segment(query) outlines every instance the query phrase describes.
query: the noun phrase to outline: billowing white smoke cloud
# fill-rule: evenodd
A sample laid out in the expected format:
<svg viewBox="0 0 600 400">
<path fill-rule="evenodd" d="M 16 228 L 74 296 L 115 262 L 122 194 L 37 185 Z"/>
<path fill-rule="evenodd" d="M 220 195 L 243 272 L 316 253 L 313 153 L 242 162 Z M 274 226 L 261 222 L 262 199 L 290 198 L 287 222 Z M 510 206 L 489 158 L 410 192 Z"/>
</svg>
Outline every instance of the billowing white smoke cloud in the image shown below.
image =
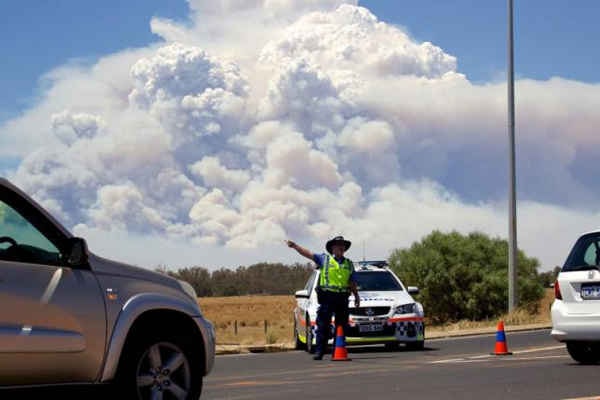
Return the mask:
<svg viewBox="0 0 600 400">
<path fill-rule="evenodd" d="M 480 230 L 503 237 L 506 231 L 504 200 L 506 191 L 505 89 L 503 84 L 472 85 L 457 69 L 456 59 L 431 43 L 418 43 L 398 28 L 379 21 L 374 15 L 351 0 L 191 0 L 192 26 L 159 19 L 152 20 L 152 28 L 166 43 L 107 56 L 92 67 L 66 66 L 46 76 L 51 84 L 38 105 L 0 128 L 0 154 L 23 157 L 12 178 L 78 233 L 100 238 L 103 231 L 135 236 L 135 241 L 166 235 L 172 243 L 193 243 L 201 250 L 211 249 L 222 257 L 223 247 L 255 260 L 269 256 L 251 249 L 264 248 L 277 259 L 283 256 L 276 249 L 287 236 L 317 247 L 328 237 L 341 233 L 355 240 L 355 257 L 364 241 L 374 256 L 385 257 L 394 247 L 405 246 L 434 229 Z M 556 78 L 546 82 L 518 81 L 519 180 L 521 244 L 549 267 L 561 262 L 574 236 L 598 216 L 599 208 L 589 206 L 600 190 L 592 171 L 600 149 L 594 127 L 599 125 L 600 87 Z M 136 253 L 124 254 L 132 261 L 151 263 L 158 254 L 148 250 L 146 258 Z M 199 263 L 178 250 L 178 265 Z M 102 241 L 98 247 L 113 248 Z"/>
<path fill-rule="evenodd" d="M 103 120 L 97 116 L 84 113 L 79 113 L 75 114 L 71 113 L 67 110 L 60 113 L 52 115 L 51 121 L 52 123 L 52 127 L 57 137 L 64 143 L 68 145 L 71 145 L 81 138 L 90 138 L 96 135 L 98 131 L 104 124 Z"/>
<path fill-rule="evenodd" d="M 234 170 L 228 169 L 222 165 L 217 157 L 206 156 L 200 161 L 190 166 L 190 171 L 195 175 L 201 177 L 207 186 L 214 187 L 219 187 L 231 190 L 241 191 L 247 184 L 250 180 L 250 174 L 244 170 Z"/>
</svg>

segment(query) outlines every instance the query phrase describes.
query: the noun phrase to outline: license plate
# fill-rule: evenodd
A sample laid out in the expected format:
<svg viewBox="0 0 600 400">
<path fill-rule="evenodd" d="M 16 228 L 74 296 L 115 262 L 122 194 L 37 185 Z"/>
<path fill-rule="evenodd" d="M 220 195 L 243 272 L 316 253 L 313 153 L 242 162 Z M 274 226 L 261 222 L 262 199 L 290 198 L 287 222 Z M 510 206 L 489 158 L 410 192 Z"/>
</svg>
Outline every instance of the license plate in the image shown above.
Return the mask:
<svg viewBox="0 0 600 400">
<path fill-rule="evenodd" d="M 582 286 L 581 291 L 581 295 L 583 299 L 600 299 L 600 285 L 589 285 L 587 286 Z"/>
<path fill-rule="evenodd" d="M 359 325 L 359 332 L 363 333 L 374 332 L 378 332 L 383 330 L 383 325 L 381 324 L 362 324 L 364 325 Z"/>
</svg>

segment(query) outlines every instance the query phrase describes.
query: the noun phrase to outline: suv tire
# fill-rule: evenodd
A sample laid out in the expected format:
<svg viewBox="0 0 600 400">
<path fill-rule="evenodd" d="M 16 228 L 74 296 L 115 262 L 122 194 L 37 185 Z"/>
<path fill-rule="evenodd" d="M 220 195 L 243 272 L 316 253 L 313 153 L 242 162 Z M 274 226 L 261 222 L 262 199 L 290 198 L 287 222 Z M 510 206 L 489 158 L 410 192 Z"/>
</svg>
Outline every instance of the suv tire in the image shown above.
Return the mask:
<svg viewBox="0 0 600 400">
<path fill-rule="evenodd" d="M 187 400 L 196 400 L 201 396 L 203 371 L 201 362 L 202 358 L 194 349 L 189 338 L 176 334 L 172 328 L 171 332 L 155 332 L 139 331 L 128 342 L 124 349 L 115 387 L 119 394 L 119 398 L 144 400 L 153 398 L 153 392 L 161 392 L 167 398 L 183 398 Z M 147 330 L 157 329 L 151 325 L 145 325 Z"/>
</svg>

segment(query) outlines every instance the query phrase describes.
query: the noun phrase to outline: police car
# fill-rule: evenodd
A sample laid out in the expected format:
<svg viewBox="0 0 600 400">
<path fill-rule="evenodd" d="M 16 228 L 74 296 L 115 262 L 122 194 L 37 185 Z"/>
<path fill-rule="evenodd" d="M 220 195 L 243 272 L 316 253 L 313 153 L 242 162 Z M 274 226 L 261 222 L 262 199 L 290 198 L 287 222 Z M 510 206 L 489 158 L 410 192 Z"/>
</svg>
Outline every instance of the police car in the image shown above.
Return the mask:
<svg viewBox="0 0 600 400">
<path fill-rule="evenodd" d="M 405 287 L 399 278 L 389 269 L 386 261 L 362 261 L 355 264 L 356 276 L 360 299 L 360 308 L 354 308 L 354 296 L 349 296 L 349 327 L 345 333 L 347 345 L 385 344 L 389 348 L 397 348 L 402 342 L 410 349 L 420 350 L 424 348 L 425 331 L 423 306 L 411 297 L 419 292 L 417 287 Z M 295 293 L 297 303 L 294 312 L 294 332 L 296 348 L 313 352 L 316 341 L 316 320 L 318 306 L 316 288 L 320 271 L 314 270 L 307 282 L 305 288 Z M 330 337 L 333 337 L 334 326 L 332 321 Z"/>
</svg>

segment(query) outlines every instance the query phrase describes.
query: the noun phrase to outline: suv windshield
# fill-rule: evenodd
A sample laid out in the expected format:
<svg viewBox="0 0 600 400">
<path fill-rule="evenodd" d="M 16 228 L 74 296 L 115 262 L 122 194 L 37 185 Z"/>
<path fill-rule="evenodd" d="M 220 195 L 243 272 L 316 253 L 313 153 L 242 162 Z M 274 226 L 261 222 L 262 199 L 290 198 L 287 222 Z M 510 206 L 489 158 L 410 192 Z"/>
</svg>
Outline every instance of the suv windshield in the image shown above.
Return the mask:
<svg viewBox="0 0 600 400">
<path fill-rule="evenodd" d="M 390 272 L 386 271 L 379 272 L 377 271 L 362 271 L 355 274 L 359 291 L 403 291 L 402 287 Z"/>
<path fill-rule="evenodd" d="M 594 234 L 589 234 L 582 237 L 576 242 L 561 271 L 571 271 L 582 270 L 597 269 L 600 265 L 600 233 L 592 233 Z"/>
</svg>

